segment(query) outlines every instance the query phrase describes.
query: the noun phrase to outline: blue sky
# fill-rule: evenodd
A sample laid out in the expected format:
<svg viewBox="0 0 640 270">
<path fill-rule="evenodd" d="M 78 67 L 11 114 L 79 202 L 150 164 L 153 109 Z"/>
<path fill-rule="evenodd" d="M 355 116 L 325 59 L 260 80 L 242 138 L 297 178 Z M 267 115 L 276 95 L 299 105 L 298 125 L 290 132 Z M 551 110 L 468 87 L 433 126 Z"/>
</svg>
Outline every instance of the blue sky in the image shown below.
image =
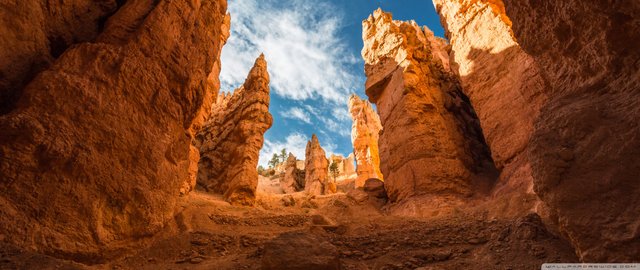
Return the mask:
<svg viewBox="0 0 640 270">
<path fill-rule="evenodd" d="M 430 0 L 292 0 L 228 0 L 228 9 L 231 14 L 231 35 L 222 52 L 221 91 L 229 92 L 242 84 L 255 59 L 263 52 L 266 58 L 271 79 L 271 99 L 270 110 L 274 120 L 273 125 L 265 135 L 265 143 L 260 155 L 260 164 L 265 165 L 273 153 L 285 148 L 300 159 L 304 159 L 304 152 L 307 141 L 315 132 L 328 155 L 333 153 L 345 156 L 352 152 L 351 137 L 351 121 L 347 106 L 348 96 L 354 93 L 364 98 L 364 63 L 360 55 L 362 47 L 361 22 L 380 6 L 386 11 L 391 12 L 395 20 L 414 20 L 420 25 L 426 25 L 438 36 L 443 36 L 443 30 Z"/>
</svg>

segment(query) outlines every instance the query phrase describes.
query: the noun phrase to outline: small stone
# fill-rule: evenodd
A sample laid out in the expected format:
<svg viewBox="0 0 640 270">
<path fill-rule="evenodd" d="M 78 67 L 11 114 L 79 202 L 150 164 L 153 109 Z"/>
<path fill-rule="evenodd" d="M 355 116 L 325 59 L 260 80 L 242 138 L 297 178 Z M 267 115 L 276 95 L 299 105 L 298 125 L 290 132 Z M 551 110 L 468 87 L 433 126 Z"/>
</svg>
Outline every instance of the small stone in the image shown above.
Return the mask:
<svg viewBox="0 0 640 270">
<path fill-rule="evenodd" d="M 193 258 L 192 258 L 188 261 L 193 264 L 198 264 L 204 261 L 204 258 L 200 257 L 195 257 Z"/>
</svg>

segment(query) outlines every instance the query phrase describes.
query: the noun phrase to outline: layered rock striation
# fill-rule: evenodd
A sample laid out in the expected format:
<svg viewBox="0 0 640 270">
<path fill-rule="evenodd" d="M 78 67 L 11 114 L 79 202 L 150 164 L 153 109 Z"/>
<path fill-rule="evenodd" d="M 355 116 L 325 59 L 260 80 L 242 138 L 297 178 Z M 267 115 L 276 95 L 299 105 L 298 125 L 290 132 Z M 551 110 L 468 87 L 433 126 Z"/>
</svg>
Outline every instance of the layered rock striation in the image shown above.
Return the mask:
<svg viewBox="0 0 640 270">
<path fill-rule="evenodd" d="M 207 0 L 194 4 L 177 1 L 4 1 L 1 13 L 3 23 L 0 27 L 2 107 L 0 123 L 0 234 L 5 242 L 40 252 L 88 262 L 98 262 L 147 239 L 174 219 L 180 197 L 180 190 L 189 178 L 189 149 L 196 118 L 217 91 L 207 78 L 219 76 L 215 67 L 222 46 L 227 36 L 228 19 L 225 0 Z"/>
<path fill-rule="evenodd" d="M 379 138 L 379 134 L 382 128 L 379 117 L 370 103 L 354 94 L 350 97 L 348 105 L 353 122 L 352 127 L 351 138 L 356 161 L 356 169 L 357 177 L 355 183 L 355 187 L 362 187 L 367 179 L 372 178 L 383 180 L 383 176 L 380 170 L 380 163 L 378 143 Z"/>
<path fill-rule="evenodd" d="M 264 141 L 264 134 L 272 125 L 272 117 L 269 111 L 269 76 L 263 54 L 255 62 L 243 85 L 231 94 L 222 93 L 213 107 L 210 117 L 196 136 L 200 153 L 198 168 L 197 184 L 205 189 L 206 191 L 223 195 L 225 200 L 233 204 L 246 205 L 253 205 L 255 201 L 255 196 L 258 180 L 256 168 L 258 164 L 259 153 Z"/>
<path fill-rule="evenodd" d="M 318 195 L 334 193 L 336 192 L 335 185 L 332 186 L 328 174 L 329 164 L 325 152 L 322 148 L 316 135 L 313 133 L 311 140 L 307 142 L 305 153 L 305 184 L 304 189 L 306 193 L 313 195 Z"/>
<path fill-rule="evenodd" d="M 588 262 L 637 262 L 640 257 L 640 171 L 640 70 L 640 52 L 637 47 L 640 41 L 640 4 L 636 1 L 544 1 L 539 3 L 505 0 L 506 13 L 511 19 L 514 34 L 522 48 L 534 59 L 544 80 L 546 100 L 533 124 L 533 129 L 527 150 L 534 181 L 534 189 L 549 210 L 560 232 L 570 240 L 581 260 Z"/>
<path fill-rule="evenodd" d="M 462 92 L 456 77 L 449 71 L 445 41 L 434 37 L 430 30 L 418 27 L 414 22 L 393 21 L 391 14 L 376 10 L 373 15 L 363 22 L 363 34 L 364 46 L 362 53 L 365 63 L 365 72 L 367 76 L 366 91 L 370 101 L 376 104 L 383 128 L 379 140 L 381 170 L 385 180 L 385 186 L 391 201 L 399 201 L 415 195 L 447 196 L 461 198 L 470 196 L 491 184 L 492 179 L 481 179 L 480 174 L 485 171 L 491 171 L 493 166 L 474 112 Z"/>
</svg>

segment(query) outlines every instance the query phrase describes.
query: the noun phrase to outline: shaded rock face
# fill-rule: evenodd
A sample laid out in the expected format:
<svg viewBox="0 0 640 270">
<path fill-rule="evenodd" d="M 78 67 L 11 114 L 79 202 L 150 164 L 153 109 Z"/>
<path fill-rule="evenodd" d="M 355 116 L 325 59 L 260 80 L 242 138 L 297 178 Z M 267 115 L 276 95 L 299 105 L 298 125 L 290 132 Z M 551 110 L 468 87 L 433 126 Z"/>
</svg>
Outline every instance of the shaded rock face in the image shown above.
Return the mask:
<svg viewBox="0 0 640 270">
<path fill-rule="evenodd" d="M 364 46 L 362 53 L 365 63 L 365 72 L 367 76 L 366 91 L 370 101 L 376 104 L 383 128 L 379 139 L 381 171 L 385 178 L 385 186 L 391 201 L 398 201 L 411 196 L 429 194 L 440 196 L 467 197 L 491 185 L 492 179 L 479 177 L 483 172 L 492 170 L 493 166 L 474 113 L 465 97 L 461 92 L 458 81 L 448 69 L 444 40 L 435 38 L 429 29 L 420 29 L 414 22 L 405 22 L 393 21 L 390 14 L 378 10 L 363 23 L 363 34 Z"/>
<path fill-rule="evenodd" d="M 192 126 L 196 117 L 218 89 L 208 89 L 208 76 L 217 77 L 214 68 L 226 36 L 226 1 L 210 0 L 195 5 L 178 1 L 128 1 L 120 7 L 109 1 L 57 1 L 47 6 L 41 1 L 5 1 L 2 5 L 2 41 L 2 45 L 20 56 L 11 58 L 10 65 L 22 66 L 13 74 L 6 77 L 4 55 L 2 63 L 3 99 L 11 95 L 11 106 L 2 105 L 5 112 L 0 118 L 0 233 L 5 241 L 41 252 L 89 262 L 96 262 L 151 236 L 173 219 L 182 186 L 189 177 L 189 146 Z M 42 55 L 43 42 L 54 49 Z M 79 42 L 69 47 L 55 44 Z M 50 65 L 32 64 L 51 61 Z M 60 38 L 42 39 L 52 35 Z"/>
<path fill-rule="evenodd" d="M 288 232 L 282 234 L 265 244 L 264 253 L 262 257 L 261 265 L 261 269 L 285 270 L 336 270 L 341 269 L 340 257 L 338 249 L 326 240 L 310 233 L 298 232 Z"/>
<path fill-rule="evenodd" d="M 379 138 L 379 134 L 382 128 L 379 117 L 369 102 L 360 98 L 355 94 L 350 97 L 348 105 L 353 122 L 351 136 L 357 166 L 356 167 L 357 177 L 355 183 L 355 187 L 362 187 L 367 179 L 371 178 L 384 179 L 380 169 L 380 163 L 378 143 Z"/>
<path fill-rule="evenodd" d="M 290 152 L 285 164 L 285 169 L 283 177 L 280 180 L 280 185 L 285 193 L 292 193 L 300 191 L 304 189 L 305 179 L 305 175 L 304 170 L 298 169 L 297 164 L 297 160 L 295 156 Z"/>
<path fill-rule="evenodd" d="M 330 181 L 328 175 L 328 161 L 325 152 L 320 145 L 317 137 L 314 133 L 311 140 L 307 142 L 305 153 L 305 192 L 312 195 L 321 195 L 327 193 L 334 193 L 335 190 L 332 191 L 330 187 Z"/>
<path fill-rule="evenodd" d="M 510 26 L 511 22 L 504 12 L 504 7 L 500 0 L 483 1 L 473 0 L 432 0 L 441 17 L 451 46 L 450 60 L 452 68 L 459 76 L 464 93 L 468 96 L 478 116 L 487 143 L 491 150 L 492 157 L 501 174 L 493 193 L 495 201 L 496 213 L 503 215 L 514 215 L 531 210 L 535 207 L 537 200 L 532 187 L 533 182 L 530 164 L 526 152 L 534 127 L 534 122 L 540 113 L 540 107 L 546 102 L 545 85 L 539 70 L 532 57 L 522 50 L 513 36 Z"/>
<path fill-rule="evenodd" d="M 4 21 L 0 26 L 0 60 L 0 110 L 0 114 L 8 113 L 14 108 L 25 86 L 39 73 L 49 68 L 55 61 L 71 45 L 95 40 L 101 31 L 105 20 L 119 8 L 116 0 L 99 1 L 81 0 L 66 1 L 62 4 L 57 1 L 19 1 L 3 1 L 0 16 Z M 25 38 L 28 33 L 29 37 Z"/>
<path fill-rule="evenodd" d="M 514 34 L 524 51 L 530 54 L 538 65 L 546 87 L 547 102 L 540 109 L 539 117 L 533 121 L 534 130 L 530 139 L 527 153 L 530 159 L 535 191 L 556 219 L 558 228 L 571 242 L 581 259 L 588 262 L 636 262 L 640 256 L 640 141 L 640 52 L 637 47 L 640 42 L 640 4 L 636 1 L 546 1 L 538 2 L 505 0 L 506 11 L 513 23 Z"/>
<path fill-rule="evenodd" d="M 258 164 L 259 153 L 264 141 L 264 133 L 272 126 L 272 117 L 269 111 L 269 75 L 267 71 L 267 64 L 262 54 L 256 61 L 243 85 L 231 94 L 221 94 L 213 107 L 211 115 L 197 135 L 197 140 L 200 152 L 197 183 L 209 192 L 222 194 L 227 201 L 233 204 L 246 205 L 253 205 L 255 201 L 255 196 L 258 180 L 256 168 Z"/>
</svg>

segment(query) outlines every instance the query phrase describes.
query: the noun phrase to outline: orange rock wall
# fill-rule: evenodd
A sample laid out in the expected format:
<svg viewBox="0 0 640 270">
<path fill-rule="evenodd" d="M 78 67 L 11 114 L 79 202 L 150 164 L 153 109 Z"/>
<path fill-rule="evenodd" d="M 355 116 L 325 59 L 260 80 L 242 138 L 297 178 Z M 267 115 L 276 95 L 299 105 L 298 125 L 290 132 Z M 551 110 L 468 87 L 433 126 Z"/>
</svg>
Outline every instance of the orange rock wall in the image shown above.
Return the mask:
<svg viewBox="0 0 640 270">
<path fill-rule="evenodd" d="M 23 1 L 4 1 L 0 10 L 3 22 L 0 27 L 2 63 L 1 74 L 16 73 L 2 78 L 3 111 L 0 120 L 0 232 L 4 241 L 32 250 L 88 262 L 98 262 L 122 250 L 134 247 L 160 230 L 168 222 L 174 219 L 182 188 L 189 177 L 189 150 L 192 124 L 204 105 L 212 100 L 218 89 L 206 88 L 208 77 L 217 77 L 215 65 L 225 38 L 226 1 L 220 0 L 203 0 L 196 4 L 178 1 L 128 1 L 120 7 L 113 1 Z M 19 67 L 9 73 L 6 67 Z"/>
<path fill-rule="evenodd" d="M 477 113 L 483 133 L 497 168 L 501 170 L 500 177 L 493 192 L 495 214 L 510 216 L 533 210 L 537 205 L 537 198 L 533 192 L 533 180 L 530 164 L 526 152 L 534 127 L 534 122 L 540 112 L 540 108 L 547 100 L 545 83 L 533 58 L 522 50 L 513 36 L 510 25 L 510 20 L 504 15 L 503 6 L 500 1 L 456 0 L 433 0 L 445 28 L 451 47 L 450 61 L 453 71 L 458 74 L 464 93 L 468 96 L 473 107 Z"/>
<path fill-rule="evenodd" d="M 640 52 L 640 4 L 636 1 L 541 1 L 533 5 L 531 1 L 505 0 L 506 11 L 513 23 L 513 32 L 523 50 L 530 54 L 540 68 L 548 100 L 540 109 L 540 115 L 533 121 L 534 130 L 531 136 L 527 153 L 530 159 L 535 190 L 556 220 L 558 228 L 571 242 L 582 260 L 588 262 L 637 262 L 640 257 L 640 156 Z"/>
<path fill-rule="evenodd" d="M 267 71 L 267 64 L 262 54 L 256 61 L 242 87 L 235 90 L 233 94 L 221 94 L 213 107 L 211 115 L 198 134 L 197 138 L 200 154 L 197 183 L 209 192 L 222 194 L 226 200 L 233 204 L 248 205 L 253 205 L 255 201 L 255 194 L 258 182 L 258 175 L 256 169 L 258 165 L 259 153 L 264 141 L 264 134 L 272 125 L 272 117 L 269 111 L 269 75 Z"/>
</svg>

